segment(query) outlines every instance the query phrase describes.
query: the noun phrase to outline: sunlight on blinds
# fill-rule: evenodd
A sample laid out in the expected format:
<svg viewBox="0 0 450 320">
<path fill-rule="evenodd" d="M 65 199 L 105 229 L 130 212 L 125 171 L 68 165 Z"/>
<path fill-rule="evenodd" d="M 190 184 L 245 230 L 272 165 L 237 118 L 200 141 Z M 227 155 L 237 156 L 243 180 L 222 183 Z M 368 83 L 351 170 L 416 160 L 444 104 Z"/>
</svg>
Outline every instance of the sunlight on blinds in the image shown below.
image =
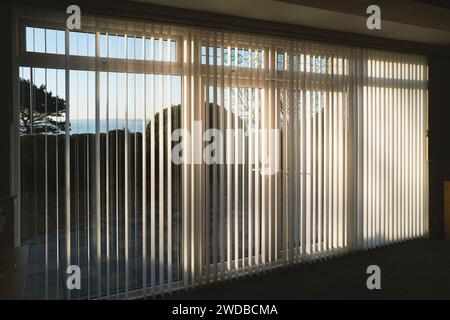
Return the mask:
<svg viewBox="0 0 450 320">
<path fill-rule="evenodd" d="M 160 294 L 355 250 L 369 248 L 428 235 L 427 157 L 427 61 L 422 56 L 311 42 L 170 25 L 86 16 L 80 33 L 64 30 L 64 17 L 46 15 L 46 19 L 36 17 L 23 24 L 24 48 L 18 53 L 20 106 L 17 117 L 20 139 L 20 203 L 22 242 L 30 245 L 30 270 L 27 280 L 27 297 L 55 299 L 100 298 L 130 298 Z M 82 270 L 81 290 L 68 290 L 66 286 L 66 267 L 77 264 Z"/>
</svg>

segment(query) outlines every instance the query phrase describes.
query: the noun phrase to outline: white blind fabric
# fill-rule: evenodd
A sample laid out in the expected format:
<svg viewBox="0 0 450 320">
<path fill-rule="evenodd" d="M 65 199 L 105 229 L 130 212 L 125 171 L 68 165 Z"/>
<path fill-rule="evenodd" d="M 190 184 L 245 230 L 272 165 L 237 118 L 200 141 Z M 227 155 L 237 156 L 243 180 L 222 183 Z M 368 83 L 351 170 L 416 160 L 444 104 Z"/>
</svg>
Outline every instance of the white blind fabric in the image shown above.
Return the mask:
<svg viewBox="0 0 450 320">
<path fill-rule="evenodd" d="M 18 98 L 17 122 L 20 145 L 20 208 L 23 242 L 30 244 L 31 276 L 41 276 L 34 286 L 27 284 L 29 298 L 127 298 L 159 294 L 329 256 L 353 250 L 370 248 L 428 235 L 427 179 L 427 62 L 424 56 L 183 26 L 83 16 L 82 30 L 66 31 L 63 18 L 47 15 L 18 20 L 21 43 L 18 54 Z M 66 286 L 66 267 L 78 265 L 82 273 L 80 290 L 68 290 Z"/>
</svg>

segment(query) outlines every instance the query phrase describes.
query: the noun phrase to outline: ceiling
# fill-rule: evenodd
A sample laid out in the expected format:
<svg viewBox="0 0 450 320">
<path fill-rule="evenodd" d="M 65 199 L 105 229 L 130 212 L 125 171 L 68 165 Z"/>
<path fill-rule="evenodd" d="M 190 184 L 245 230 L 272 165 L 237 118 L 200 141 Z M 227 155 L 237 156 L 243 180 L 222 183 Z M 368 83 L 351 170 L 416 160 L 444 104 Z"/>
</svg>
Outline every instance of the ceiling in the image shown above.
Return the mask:
<svg viewBox="0 0 450 320">
<path fill-rule="evenodd" d="M 367 35 L 391 39 L 417 42 L 436 45 L 450 45 L 450 6 L 443 1 L 437 0 L 431 1 L 432 5 L 422 0 L 292 0 L 134 0 L 134 1 L 228 15 L 268 21 L 299 25 L 316 28 Z M 381 9 L 381 30 L 369 30 L 366 26 L 366 7 L 371 4 L 378 4 Z"/>
</svg>

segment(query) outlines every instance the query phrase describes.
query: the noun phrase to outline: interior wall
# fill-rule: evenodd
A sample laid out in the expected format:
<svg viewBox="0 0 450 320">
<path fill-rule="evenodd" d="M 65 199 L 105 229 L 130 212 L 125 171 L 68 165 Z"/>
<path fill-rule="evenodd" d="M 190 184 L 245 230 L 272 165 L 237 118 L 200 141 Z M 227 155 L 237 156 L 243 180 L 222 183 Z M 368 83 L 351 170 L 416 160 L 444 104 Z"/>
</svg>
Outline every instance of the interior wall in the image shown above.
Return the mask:
<svg viewBox="0 0 450 320">
<path fill-rule="evenodd" d="M 0 60 L 1 68 L 0 95 L 2 103 L 0 107 L 0 210 L 0 223 L 4 223 L 1 231 L 0 229 L 0 249 L 14 246 L 14 227 L 15 223 L 14 212 L 14 204 L 11 195 L 11 111 L 13 107 L 12 64 L 12 34 L 11 29 L 12 5 L 12 1 L 7 0 L 0 3 L 0 30 L 2 30 L 3 44 L 2 57 Z"/>
<path fill-rule="evenodd" d="M 429 207 L 430 217 L 429 221 L 430 237 L 440 239 L 444 238 L 444 180 L 450 180 L 450 54 L 445 55 L 431 55 L 429 58 L 429 158 Z"/>
<path fill-rule="evenodd" d="M 2 66 L 0 75 L 2 79 L 0 89 L 2 100 L 0 119 L 0 178 L 0 198 L 7 197 L 10 195 L 9 171 L 10 163 L 9 151 L 10 143 L 10 108 L 7 106 L 11 106 L 12 102 L 12 67 L 11 69 L 12 61 L 12 49 L 11 20 L 11 1 L 7 0 L 5 1 L 1 1 L 0 8 L 0 27 L 3 32 L 3 47 L 8 50 L 2 50 L 5 56 L 0 60 Z"/>
</svg>

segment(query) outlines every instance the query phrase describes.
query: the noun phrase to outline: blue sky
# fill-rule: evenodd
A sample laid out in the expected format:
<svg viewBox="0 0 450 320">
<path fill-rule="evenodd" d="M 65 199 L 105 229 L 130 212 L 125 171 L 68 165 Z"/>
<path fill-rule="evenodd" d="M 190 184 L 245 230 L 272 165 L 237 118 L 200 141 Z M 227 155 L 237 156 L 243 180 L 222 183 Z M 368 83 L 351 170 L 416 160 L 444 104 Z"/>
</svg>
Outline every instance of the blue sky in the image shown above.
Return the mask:
<svg viewBox="0 0 450 320">
<path fill-rule="evenodd" d="M 110 118 L 117 115 L 117 119 L 125 119 L 127 76 L 128 78 L 128 118 L 142 119 L 144 106 L 144 94 L 145 98 L 146 116 L 150 119 L 151 102 L 153 98 L 155 112 L 161 109 L 161 105 L 166 109 L 170 104 L 176 105 L 181 103 L 181 76 L 146 75 L 144 84 L 144 74 L 100 72 L 99 76 L 100 94 L 100 120 L 106 120 L 107 112 L 107 105 L 109 105 Z M 71 119 L 95 119 L 95 71 L 86 71 L 70 70 L 70 93 Z M 47 90 L 65 99 L 65 70 L 33 68 L 33 81 L 36 86 L 46 85 Z M 27 67 L 21 67 L 19 71 L 21 78 L 29 80 L 31 69 Z M 151 95 L 151 78 L 154 78 L 154 96 Z M 171 99 L 168 93 L 171 84 Z M 161 89 L 163 94 L 161 99 Z"/>
<path fill-rule="evenodd" d="M 117 117 L 119 119 L 125 119 L 126 103 L 126 88 L 128 79 L 128 119 L 142 119 L 144 107 L 144 94 L 146 97 L 146 117 L 150 119 L 150 101 L 154 100 L 155 113 L 163 106 L 164 108 L 181 103 L 181 76 L 145 75 L 145 84 L 143 74 L 125 73 L 100 72 L 100 120 L 107 120 L 107 101 L 109 106 L 110 119 Z M 70 94 L 71 120 L 95 119 L 95 71 L 70 70 Z M 155 49 L 153 53 L 150 52 L 151 40 L 146 38 L 144 51 L 142 38 L 127 38 L 128 45 L 126 49 L 124 36 L 101 34 L 99 52 L 101 57 L 137 59 L 143 60 L 145 54 L 145 60 L 160 60 L 159 47 L 159 39 L 155 39 L 153 44 Z M 64 43 L 65 31 L 57 30 L 26 27 L 26 51 L 56 54 L 64 54 Z M 33 81 L 36 86 L 46 85 L 47 89 L 65 100 L 65 70 L 33 68 Z M 95 56 L 95 37 L 93 33 L 70 32 L 69 41 L 70 55 Z M 168 62 L 168 40 L 163 40 L 162 45 L 163 60 Z M 25 79 L 30 79 L 30 68 L 19 68 L 20 76 Z M 171 61 L 175 61 L 175 42 L 171 40 Z M 150 79 L 154 77 L 154 94 L 151 98 Z M 167 94 L 171 84 L 171 97 Z M 160 89 L 163 93 L 162 99 L 160 95 Z"/>
</svg>

